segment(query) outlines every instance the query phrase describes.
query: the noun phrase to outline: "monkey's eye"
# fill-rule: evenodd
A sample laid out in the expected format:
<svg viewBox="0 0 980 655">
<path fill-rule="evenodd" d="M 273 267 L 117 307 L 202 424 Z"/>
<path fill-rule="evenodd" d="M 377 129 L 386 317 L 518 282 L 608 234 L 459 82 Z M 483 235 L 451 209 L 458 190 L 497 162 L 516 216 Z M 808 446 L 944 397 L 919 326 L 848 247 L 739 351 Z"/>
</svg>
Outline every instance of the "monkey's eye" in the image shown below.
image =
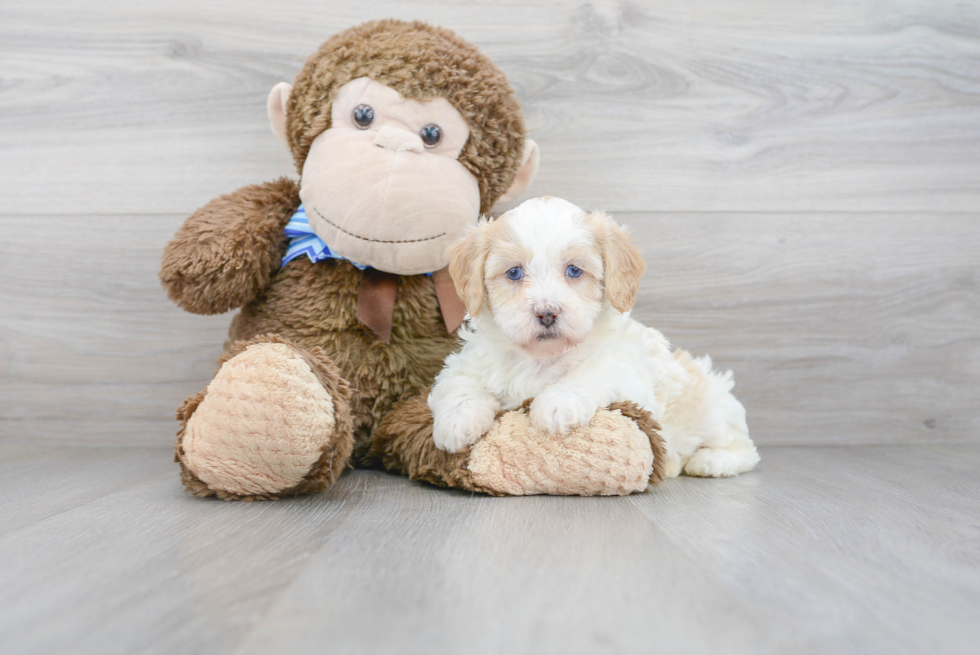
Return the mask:
<svg viewBox="0 0 980 655">
<path fill-rule="evenodd" d="M 427 148 L 433 148 L 441 142 L 442 138 L 442 132 L 440 127 L 435 124 L 428 124 L 420 130 L 419 135 Z"/>
<path fill-rule="evenodd" d="M 517 266 L 509 269 L 506 271 L 506 275 L 510 280 L 514 281 L 518 281 L 524 277 L 524 272 L 521 267 Z"/>
<path fill-rule="evenodd" d="M 582 269 L 574 265 L 569 265 L 566 269 L 566 275 L 572 278 L 576 278 L 580 277 L 582 273 Z"/>
<path fill-rule="evenodd" d="M 352 111 L 352 118 L 354 125 L 360 129 L 366 129 L 373 123 L 375 116 L 373 108 L 367 104 L 360 104 Z"/>
</svg>

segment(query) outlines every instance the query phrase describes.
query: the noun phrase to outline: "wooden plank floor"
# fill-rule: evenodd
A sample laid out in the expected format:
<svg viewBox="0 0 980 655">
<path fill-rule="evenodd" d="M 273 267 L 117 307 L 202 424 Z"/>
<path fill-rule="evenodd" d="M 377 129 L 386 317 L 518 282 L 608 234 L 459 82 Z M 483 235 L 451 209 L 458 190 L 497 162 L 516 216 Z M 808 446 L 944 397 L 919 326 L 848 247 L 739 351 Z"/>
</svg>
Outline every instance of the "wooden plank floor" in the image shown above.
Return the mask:
<svg viewBox="0 0 980 655">
<path fill-rule="evenodd" d="M 980 633 L 976 619 L 980 598 L 980 446 L 962 446 L 772 447 L 764 449 L 761 469 L 732 480 L 675 479 L 645 494 L 623 498 L 491 498 L 441 490 L 370 470 L 348 473 L 328 494 L 274 503 L 243 504 L 194 499 L 182 492 L 167 450 L 0 446 L 0 653 L 459 653 L 973 653 Z"/>
</svg>

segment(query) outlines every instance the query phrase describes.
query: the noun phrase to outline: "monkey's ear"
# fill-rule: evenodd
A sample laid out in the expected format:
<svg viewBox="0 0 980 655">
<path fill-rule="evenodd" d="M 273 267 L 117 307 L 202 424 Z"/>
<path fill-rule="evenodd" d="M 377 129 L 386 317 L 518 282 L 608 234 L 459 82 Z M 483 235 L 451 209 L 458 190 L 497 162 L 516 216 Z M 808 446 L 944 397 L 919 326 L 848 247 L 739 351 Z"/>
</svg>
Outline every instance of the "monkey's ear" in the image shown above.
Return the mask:
<svg viewBox="0 0 980 655">
<path fill-rule="evenodd" d="M 497 202 L 506 202 L 515 198 L 525 191 L 535 177 L 538 169 L 540 158 L 539 148 L 535 141 L 529 139 L 525 139 L 524 149 L 521 168 L 520 167 L 510 188 L 499 198 Z"/>
<path fill-rule="evenodd" d="M 459 296 L 462 300 L 470 316 L 476 316 L 482 306 L 485 294 L 484 269 L 489 247 L 489 240 L 486 233 L 487 222 L 481 219 L 479 223 L 467 232 L 463 239 L 452 245 L 449 250 L 450 258 L 449 271 Z"/>
<path fill-rule="evenodd" d="M 286 107 L 292 89 L 292 85 L 286 82 L 282 82 L 275 85 L 268 96 L 267 107 L 270 123 L 272 131 L 288 150 L 289 146 L 286 130 Z"/>
</svg>

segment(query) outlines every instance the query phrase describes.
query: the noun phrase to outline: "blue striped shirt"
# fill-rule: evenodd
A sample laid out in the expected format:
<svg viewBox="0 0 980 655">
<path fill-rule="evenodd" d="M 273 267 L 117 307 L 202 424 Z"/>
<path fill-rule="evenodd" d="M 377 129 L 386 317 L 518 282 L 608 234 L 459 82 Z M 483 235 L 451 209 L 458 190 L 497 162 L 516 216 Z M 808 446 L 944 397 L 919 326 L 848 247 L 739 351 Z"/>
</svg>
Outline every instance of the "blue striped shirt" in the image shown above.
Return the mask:
<svg viewBox="0 0 980 655">
<path fill-rule="evenodd" d="M 336 259 L 350 261 L 340 255 L 333 253 L 325 242 L 314 233 L 309 223 L 304 207 L 300 205 L 285 227 L 285 233 L 290 239 L 285 256 L 282 261 L 282 267 L 290 261 L 305 254 L 314 263 L 328 259 Z M 353 262 L 349 262 L 361 271 L 369 267 Z"/>
</svg>

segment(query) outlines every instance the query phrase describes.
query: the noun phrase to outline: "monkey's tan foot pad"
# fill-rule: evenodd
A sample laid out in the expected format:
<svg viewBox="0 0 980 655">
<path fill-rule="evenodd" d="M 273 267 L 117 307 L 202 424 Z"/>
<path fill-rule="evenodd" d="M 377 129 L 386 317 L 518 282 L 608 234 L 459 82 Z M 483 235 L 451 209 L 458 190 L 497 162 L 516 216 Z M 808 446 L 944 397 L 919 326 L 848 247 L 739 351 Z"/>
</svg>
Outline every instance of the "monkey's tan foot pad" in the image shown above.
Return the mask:
<svg viewBox="0 0 980 655">
<path fill-rule="evenodd" d="M 423 395 L 407 401 L 389 413 L 373 434 L 372 453 L 387 468 L 430 483 L 496 495 L 627 495 L 660 483 L 664 477 L 664 447 L 658 425 L 646 411 L 632 403 L 617 403 L 598 411 L 589 425 L 577 428 L 565 435 L 550 435 L 531 426 L 527 407 L 502 413 L 492 429 L 467 451 L 451 454 L 437 449 L 432 439 L 432 417 Z"/>
<path fill-rule="evenodd" d="M 348 387 L 328 358 L 320 351 L 306 352 L 277 337 L 269 336 L 235 344 L 223 358 L 220 369 L 205 391 L 188 399 L 177 414 L 183 425 L 178 435 L 176 460 L 182 464 L 182 479 L 190 491 L 199 496 L 216 495 L 225 499 L 257 500 L 326 490 L 343 469 L 353 448 Z"/>
</svg>

